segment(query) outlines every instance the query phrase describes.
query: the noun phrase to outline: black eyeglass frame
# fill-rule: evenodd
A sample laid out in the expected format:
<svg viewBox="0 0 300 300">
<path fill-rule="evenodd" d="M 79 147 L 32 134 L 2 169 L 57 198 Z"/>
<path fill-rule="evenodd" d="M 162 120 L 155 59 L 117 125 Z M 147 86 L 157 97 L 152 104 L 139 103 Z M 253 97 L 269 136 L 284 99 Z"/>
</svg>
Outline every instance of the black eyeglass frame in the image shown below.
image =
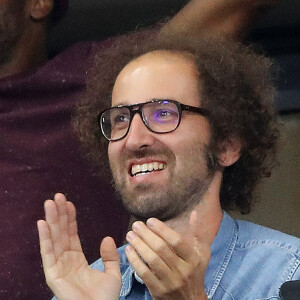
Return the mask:
<svg viewBox="0 0 300 300">
<path fill-rule="evenodd" d="M 137 113 L 139 114 L 144 124 L 148 130 L 154 133 L 161 134 L 169 133 L 175 131 L 179 126 L 181 122 L 182 111 L 188 111 L 199 114 L 206 117 L 209 116 L 209 111 L 206 109 L 200 107 L 196 107 L 188 105 L 186 105 L 174 100 L 164 99 L 153 99 L 153 100 L 145 102 L 128 105 L 121 105 L 108 108 L 103 111 L 98 115 L 97 120 L 103 136 L 109 141 L 118 141 L 126 137 L 129 131 L 134 115 Z M 144 105 L 151 103 L 158 102 L 163 102 L 166 101 L 170 102 L 176 105 L 179 115 L 178 123 L 176 127 L 170 131 L 158 132 L 151 129 L 144 116 L 142 110 Z M 113 108 L 128 108 L 130 112 L 130 118 L 128 127 L 126 132 L 121 138 L 115 139 L 111 139 L 106 136 L 103 129 L 101 120 L 103 113 Z"/>
</svg>

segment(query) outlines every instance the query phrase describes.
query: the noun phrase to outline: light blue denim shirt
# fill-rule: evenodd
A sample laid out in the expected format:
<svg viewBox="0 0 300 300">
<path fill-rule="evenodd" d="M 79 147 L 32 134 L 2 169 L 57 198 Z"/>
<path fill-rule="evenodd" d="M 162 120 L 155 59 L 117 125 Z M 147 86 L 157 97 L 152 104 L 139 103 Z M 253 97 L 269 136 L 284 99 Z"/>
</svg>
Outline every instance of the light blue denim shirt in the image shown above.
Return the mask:
<svg viewBox="0 0 300 300">
<path fill-rule="evenodd" d="M 249 222 L 233 220 L 228 214 L 224 212 L 222 221 L 218 233 L 211 246 L 211 258 L 205 276 L 205 289 L 209 299 L 218 300 L 279 300 L 279 288 L 286 281 L 300 279 L 300 239 L 285 234 L 277 231 L 254 224 Z M 147 288 L 139 277 L 135 274 L 134 270 L 128 261 L 125 252 L 124 252 L 126 245 L 118 249 L 120 256 L 120 262 L 122 277 L 122 286 L 119 299 L 142 300 L 152 299 Z M 104 267 L 101 258 L 92 264 L 93 268 L 103 271 Z"/>
</svg>

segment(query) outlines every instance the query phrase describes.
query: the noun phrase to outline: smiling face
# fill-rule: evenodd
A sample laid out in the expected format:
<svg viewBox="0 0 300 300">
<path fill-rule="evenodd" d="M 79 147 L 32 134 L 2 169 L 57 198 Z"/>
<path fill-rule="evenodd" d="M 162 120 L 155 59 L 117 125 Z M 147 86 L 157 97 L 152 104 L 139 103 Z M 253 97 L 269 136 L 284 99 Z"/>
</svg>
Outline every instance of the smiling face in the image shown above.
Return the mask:
<svg viewBox="0 0 300 300">
<path fill-rule="evenodd" d="M 140 219 L 146 219 L 150 217 L 156 217 L 162 220 L 172 219 L 193 208 L 201 199 L 211 181 L 211 176 L 207 166 L 207 153 L 206 149 L 210 139 L 210 127 L 206 118 L 198 114 L 183 111 L 180 126 L 173 132 L 162 134 L 150 132 L 143 123 L 139 114 L 135 114 L 129 131 L 126 137 L 118 141 L 110 142 L 108 149 L 109 159 L 117 191 L 121 194 L 124 204 L 133 215 Z M 197 71 L 192 60 L 178 54 L 160 51 L 146 54 L 130 63 L 123 69 L 116 80 L 112 95 L 112 106 L 133 104 L 146 102 L 155 98 L 162 99 L 172 99 L 187 105 L 201 107 L 201 100 L 199 95 L 198 76 Z"/>
</svg>

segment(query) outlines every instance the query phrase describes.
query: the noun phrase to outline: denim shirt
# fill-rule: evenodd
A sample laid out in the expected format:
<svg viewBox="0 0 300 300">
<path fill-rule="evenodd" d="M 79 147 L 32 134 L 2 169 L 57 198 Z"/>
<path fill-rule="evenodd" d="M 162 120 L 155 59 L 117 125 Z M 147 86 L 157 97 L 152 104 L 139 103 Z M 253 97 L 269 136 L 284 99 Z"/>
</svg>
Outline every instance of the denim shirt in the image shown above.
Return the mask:
<svg viewBox="0 0 300 300">
<path fill-rule="evenodd" d="M 259 225 L 244 221 L 234 220 L 224 211 L 222 221 L 216 237 L 211 246 L 211 258 L 205 276 L 205 289 L 208 299 L 219 300 L 279 300 L 279 289 L 282 284 L 287 281 L 300 279 L 300 239 L 285 234 Z M 129 263 L 125 253 L 126 245 L 118 249 L 120 256 L 120 264 L 122 276 L 122 285 L 120 295 L 121 300 L 129 299 L 132 300 L 147 300 L 152 298 L 147 288 Z M 93 268 L 103 271 L 104 267 L 101 258 L 92 264 Z"/>
<path fill-rule="evenodd" d="M 220 300 L 279 300 L 279 288 L 286 281 L 300 279 L 300 239 L 285 234 L 277 231 L 244 221 L 235 221 L 224 211 L 223 218 L 218 233 L 211 246 L 211 258 L 205 276 L 205 289 L 209 299 Z M 120 262 L 122 277 L 122 286 L 120 294 L 120 299 L 128 299 L 132 300 L 141 299 L 152 299 L 148 290 L 141 280 L 134 271 L 127 259 L 125 252 L 124 252 L 126 245 L 118 249 L 120 256 Z M 95 269 L 104 270 L 103 262 L 99 259 L 91 265 Z"/>
</svg>

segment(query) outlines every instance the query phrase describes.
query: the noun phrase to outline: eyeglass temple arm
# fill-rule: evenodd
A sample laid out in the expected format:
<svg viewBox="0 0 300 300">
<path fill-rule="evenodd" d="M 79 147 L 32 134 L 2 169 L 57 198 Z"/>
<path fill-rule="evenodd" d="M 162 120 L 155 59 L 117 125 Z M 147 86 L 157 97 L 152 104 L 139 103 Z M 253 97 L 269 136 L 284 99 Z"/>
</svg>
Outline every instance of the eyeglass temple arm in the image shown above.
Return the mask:
<svg viewBox="0 0 300 300">
<path fill-rule="evenodd" d="M 184 110 L 193 112 L 198 113 L 204 116 L 208 116 L 209 114 L 208 110 L 204 109 L 204 108 L 189 106 L 190 105 L 181 104 L 182 111 L 183 110 Z"/>
</svg>

